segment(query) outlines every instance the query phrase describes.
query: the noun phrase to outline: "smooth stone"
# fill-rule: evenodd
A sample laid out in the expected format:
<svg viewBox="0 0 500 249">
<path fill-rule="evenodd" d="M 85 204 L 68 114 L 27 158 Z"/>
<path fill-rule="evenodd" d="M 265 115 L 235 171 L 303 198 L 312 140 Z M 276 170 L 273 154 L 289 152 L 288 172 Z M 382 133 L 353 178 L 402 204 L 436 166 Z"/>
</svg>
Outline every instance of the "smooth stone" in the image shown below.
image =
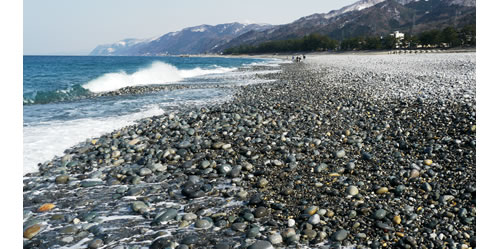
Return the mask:
<svg viewBox="0 0 500 249">
<path fill-rule="evenodd" d="M 88 248 L 92 249 L 96 249 L 104 245 L 104 244 L 103 240 L 99 239 L 95 239 L 88 244 Z"/>
<path fill-rule="evenodd" d="M 258 240 L 256 242 L 251 245 L 248 249 L 274 249 L 273 245 L 268 241 Z"/>
<path fill-rule="evenodd" d="M 361 224 L 359 222 L 355 222 L 352 226 L 353 230 L 354 229 L 358 228 Z"/>
<path fill-rule="evenodd" d="M 174 219 L 177 215 L 178 211 L 176 209 L 172 209 L 170 208 L 166 210 L 165 210 L 160 213 L 155 217 L 154 222 L 156 224 L 160 224 L 163 222 L 165 222 Z"/>
<path fill-rule="evenodd" d="M 291 237 L 292 236 L 296 235 L 296 233 L 295 229 L 291 228 L 289 228 L 285 230 L 283 234 L 284 237 L 287 238 Z"/>
<path fill-rule="evenodd" d="M 267 179 L 263 178 L 259 180 L 258 185 L 260 188 L 264 188 L 269 182 Z"/>
<path fill-rule="evenodd" d="M 443 203 L 445 203 L 454 199 L 455 197 L 452 195 L 444 195 L 440 197 L 440 201 Z"/>
<path fill-rule="evenodd" d="M 178 244 L 174 242 L 170 241 L 172 239 L 163 237 L 153 241 L 153 242 L 149 248 L 152 249 L 161 249 L 170 248 L 174 248 L 178 247 Z M 130 249 L 129 247 L 125 247 L 128 249 Z M 124 247 L 123 249 L 125 249 L 126 248 Z"/>
<path fill-rule="evenodd" d="M 317 234 L 318 233 L 314 230 L 310 229 L 307 229 L 303 231 L 303 233 L 307 240 L 312 240 L 316 238 Z"/>
<path fill-rule="evenodd" d="M 310 206 L 312 207 L 308 207 L 304 212 L 306 214 L 310 215 L 314 215 L 319 209 L 319 207 L 317 206 Z"/>
<path fill-rule="evenodd" d="M 140 143 L 140 139 L 138 138 L 134 138 L 136 139 L 133 139 L 127 143 L 130 145 L 134 145 L 138 143 L 139 141 Z"/>
<path fill-rule="evenodd" d="M 185 220 L 181 221 L 178 227 L 180 228 L 184 228 L 189 226 L 190 222 Z"/>
<path fill-rule="evenodd" d="M 406 187 L 403 185 L 398 185 L 395 189 L 395 193 L 400 194 L 401 194 L 405 191 Z"/>
<path fill-rule="evenodd" d="M 291 227 L 295 226 L 296 223 L 294 219 L 288 219 L 288 227 Z"/>
<path fill-rule="evenodd" d="M 334 212 L 331 210 L 327 210 L 326 215 L 326 217 L 330 217 L 330 218 L 334 216 Z"/>
<path fill-rule="evenodd" d="M 148 207 L 144 202 L 140 201 L 134 201 L 132 204 L 132 210 L 135 212 L 141 212 L 141 210 L 143 211 L 148 209 Z"/>
<path fill-rule="evenodd" d="M 384 194 L 388 192 L 389 191 L 387 187 L 382 187 L 376 190 L 376 194 Z"/>
<path fill-rule="evenodd" d="M 282 243 L 283 242 L 283 238 L 282 237 L 279 233 L 274 233 L 276 234 L 273 234 L 269 236 L 269 240 L 273 245 Z"/>
<path fill-rule="evenodd" d="M 59 184 L 66 184 L 69 180 L 69 175 L 59 175 L 61 176 L 57 176 L 55 180 L 56 183 Z"/>
<path fill-rule="evenodd" d="M 213 150 L 214 149 L 218 149 L 223 148 L 221 147 L 225 144 L 222 142 L 217 142 L 213 144 L 212 145 Z"/>
<path fill-rule="evenodd" d="M 238 165 L 234 167 L 233 167 L 231 171 L 229 172 L 229 176 L 233 178 L 235 178 L 239 176 L 241 172 L 242 167 Z"/>
<path fill-rule="evenodd" d="M 429 183 L 425 182 L 421 185 L 421 189 L 423 189 L 423 190 L 428 192 L 432 191 L 432 187 Z"/>
<path fill-rule="evenodd" d="M 231 229 L 236 230 L 234 231 L 244 232 L 246 228 L 247 225 L 244 223 L 237 222 L 239 223 L 234 223 L 231 225 Z"/>
<path fill-rule="evenodd" d="M 427 160 L 424 160 L 424 165 L 428 166 L 432 165 L 433 161 L 429 159 L 425 159 Z"/>
<path fill-rule="evenodd" d="M 254 212 L 254 214 L 255 218 L 259 218 L 266 217 L 268 215 L 268 211 L 267 208 L 263 207 L 258 207 Z"/>
<path fill-rule="evenodd" d="M 148 168 L 144 168 L 146 167 L 142 168 L 141 168 L 139 172 L 140 177 L 141 176 L 144 176 L 152 174 L 152 170 Z"/>
<path fill-rule="evenodd" d="M 299 242 L 301 238 L 300 234 L 295 234 L 297 235 L 293 235 L 287 238 L 287 242 L 290 244 L 295 244 Z"/>
<path fill-rule="evenodd" d="M 373 156 L 369 153 L 364 151 L 360 154 L 362 154 L 362 159 L 368 161 L 372 160 Z"/>
<path fill-rule="evenodd" d="M 347 169 L 350 170 L 354 170 L 355 168 L 355 163 L 353 162 L 349 162 L 347 165 Z"/>
<path fill-rule="evenodd" d="M 327 210 L 325 209 L 319 209 L 317 213 L 318 214 L 321 216 L 324 216 L 327 212 Z"/>
<path fill-rule="evenodd" d="M 62 220 L 64 219 L 64 215 L 62 214 L 55 214 L 49 219 L 54 220 Z"/>
<path fill-rule="evenodd" d="M 254 167 L 251 163 L 247 162 L 243 162 L 242 165 L 244 170 L 245 169 L 247 171 L 252 171 Z"/>
<path fill-rule="evenodd" d="M 70 226 L 65 227 L 62 229 L 60 231 L 61 234 L 71 235 L 72 234 L 76 234 L 79 230 L 79 228 L 78 227 L 74 225 L 70 225 Z"/>
<path fill-rule="evenodd" d="M 346 230 L 343 229 L 338 231 L 333 234 L 333 239 L 337 241 L 342 241 L 347 238 L 349 232 Z"/>
<path fill-rule="evenodd" d="M 252 222 L 254 219 L 255 218 L 253 214 L 249 212 L 246 212 L 243 216 L 243 218 L 247 221 Z"/>
<path fill-rule="evenodd" d="M 272 163 L 276 166 L 282 166 L 283 164 L 284 163 L 279 160 L 273 160 Z"/>
<path fill-rule="evenodd" d="M 197 219 L 197 215 L 193 213 L 186 213 L 185 215 L 184 213 L 183 220 L 190 221 Z"/>
<path fill-rule="evenodd" d="M 104 182 L 99 180 L 82 180 L 80 184 L 81 186 L 86 188 L 87 187 L 92 187 L 102 185 L 104 184 Z"/>
<path fill-rule="evenodd" d="M 37 212 L 46 212 L 52 210 L 55 206 L 55 204 L 51 203 L 47 203 L 45 204 L 44 204 L 37 209 Z"/>
<path fill-rule="evenodd" d="M 203 184 L 200 183 L 196 183 L 188 182 L 183 188 L 181 192 L 184 196 L 186 196 L 189 198 L 197 198 L 201 197 L 205 195 L 204 191 L 202 190 Z"/>
<path fill-rule="evenodd" d="M 320 173 L 324 171 L 328 168 L 328 165 L 324 163 L 322 163 L 316 167 L 315 170 L 316 173 Z"/>
<path fill-rule="evenodd" d="M 240 199 L 246 199 L 248 196 L 248 192 L 244 190 L 242 190 L 238 192 L 237 195 Z"/>
<path fill-rule="evenodd" d="M 199 237 L 196 235 L 189 235 L 185 237 L 181 240 L 181 242 L 182 244 L 189 245 L 197 244 L 199 240 Z"/>
<path fill-rule="evenodd" d="M 346 153 L 344 149 L 337 151 L 335 153 L 336 158 L 341 158 L 345 157 Z"/>
<path fill-rule="evenodd" d="M 399 224 L 401 223 L 401 217 L 398 215 L 397 215 L 393 217 L 393 223 L 398 225 Z"/>
<path fill-rule="evenodd" d="M 356 235 L 357 239 L 358 238 L 364 239 L 368 236 L 364 233 L 359 233 L 357 234 Z"/>
<path fill-rule="evenodd" d="M 353 196 L 358 194 L 359 192 L 358 188 L 355 186 L 349 186 L 346 191 L 348 195 L 349 195 Z"/>
<path fill-rule="evenodd" d="M 417 169 L 412 169 L 410 173 L 410 178 L 415 178 L 419 177 L 420 173 Z"/>
<path fill-rule="evenodd" d="M 321 241 L 322 241 L 327 238 L 328 234 L 326 232 L 322 231 L 319 232 L 318 240 Z"/>
<path fill-rule="evenodd" d="M 213 224 L 209 221 L 205 219 L 198 219 L 197 221 L 196 219 L 195 226 L 197 228 L 206 229 L 211 227 L 212 225 Z"/>
<path fill-rule="evenodd" d="M 376 224 L 377 227 L 388 231 L 394 231 L 394 228 L 391 226 L 381 221 L 378 221 Z"/>
<path fill-rule="evenodd" d="M 155 163 L 157 164 L 153 164 L 151 167 L 152 172 L 153 171 L 160 172 L 164 172 L 167 168 L 167 167 L 159 163 Z"/>
<path fill-rule="evenodd" d="M 183 142 L 179 143 L 177 147 L 181 149 L 185 149 L 191 146 L 191 143 L 188 141 L 181 141 Z"/>
<path fill-rule="evenodd" d="M 348 218 L 353 218 L 357 216 L 357 212 L 354 210 L 352 210 L 350 211 L 348 216 L 350 217 Z"/>
<path fill-rule="evenodd" d="M 145 189 L 141 187 L 132 187 L 134 188 L 130 188 L 127 192 L 127 195 L 131 196 L 135 196 L 142 195 L 144 193 Z"/>
<path fill-rule="evenodd" d="M 116 150 L 112 152 L 111 157 L 114 158 L 118 158 L 120 155 L 121 154 L 119 150 Z"/>
<path fill-rule="evenodd" d="M 217 169 L 219 173 L 223 175 L 227 175 L 230 171 L 231 173 L 232 167 L 228 164 L 222 164 L 224 165 L 220 165 Z"/>
<path fill-rule="evenodd" d="M 25 229 L 25 231 L 23 233 L 23 237 L 29 239 L 33 238 L 35 236 L 41 231 L 42 227 L 40 224 L 35 224 Z"/>
<path fill-rule="evenodd" d="M 308 222 L 314 225 L 318 224 L 319 222 L 320 224 L 320 216 L 317 214 L 312 215 L 309 219 Z"/>
<path fill-rule="evenodd" d="M 67 243 L 72 243 L 70 242 L 74 241 L 74 237 L 70 236 L 65 236 L 67 237 L 63 237 L 61 240 L 62 242 Z"/>
<path fill-rule="evenodd" d="M 208 168 L 210 166 L 210 162 L 206 160 L 205 160 L 201 162 L 200 166 L 204 169 Z"/>
<path fill-rule="evenodd" d="M 259 227 L 253 227 L 249 229 L 246 235 L 248 239 L 249 238 L 253 238 L 257 237 L 260 231 Z M 234 228 L 233 229 L 234 231 Z"/>
<path fill-rule="evenodd" d="M 380 210 L 377 210 L 374 214 L 375 219 L 381 220 L 381 219 L 385 218 L 386 214 L 387 216 L 387 211 L 383 209 L 378 209 Z"/>
<path fill-rule="evenodd" d="M 231 246 L 229 244 L 222 242 L 220 242 L 216 244 L 214 248 L 217 249 L 231 249 Z"/>
</svg>

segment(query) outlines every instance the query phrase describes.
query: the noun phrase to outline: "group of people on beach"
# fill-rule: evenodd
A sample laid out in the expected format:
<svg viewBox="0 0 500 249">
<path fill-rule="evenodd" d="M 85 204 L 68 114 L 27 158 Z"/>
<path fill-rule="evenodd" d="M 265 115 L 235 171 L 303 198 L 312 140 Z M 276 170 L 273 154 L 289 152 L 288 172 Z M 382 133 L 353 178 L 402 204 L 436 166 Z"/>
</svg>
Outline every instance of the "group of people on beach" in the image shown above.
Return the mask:
<svg viewBox="0 0 500 249">
<path fill-rule="evenodd" d="M 305 60 L 306 56 L 304 55 L 300 56 L 300 55 L 298 56 L 292 56 L 292 62 L 301 62 L 301 60 Z"/>
</svg>

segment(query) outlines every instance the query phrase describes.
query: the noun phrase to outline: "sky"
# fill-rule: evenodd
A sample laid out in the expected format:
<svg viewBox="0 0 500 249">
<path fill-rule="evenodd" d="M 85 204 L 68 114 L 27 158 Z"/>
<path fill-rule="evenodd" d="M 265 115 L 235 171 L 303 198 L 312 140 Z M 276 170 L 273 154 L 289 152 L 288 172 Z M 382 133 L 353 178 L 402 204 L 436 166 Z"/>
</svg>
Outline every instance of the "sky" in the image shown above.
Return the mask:
<svg viewBox="0 0 500 249">
<path fill-rule="evenodd" d="M 188 27 L 204 24 L 213 25 L 234 22 L 284 24 L 314 13 L 325 13 L 353 3 L 358 0 L 258 0 L 246 1 L 224 0 L 187 0 L 179 1 L 157 0 L 80 0 L 76 1 L 60 0 L 24 0 L 23 11 L 23 55 L 52 55 L 61 54 L 86 55 L 98 45 L 112 43 L 127 38 L 151 38 Z"/>
</svg>

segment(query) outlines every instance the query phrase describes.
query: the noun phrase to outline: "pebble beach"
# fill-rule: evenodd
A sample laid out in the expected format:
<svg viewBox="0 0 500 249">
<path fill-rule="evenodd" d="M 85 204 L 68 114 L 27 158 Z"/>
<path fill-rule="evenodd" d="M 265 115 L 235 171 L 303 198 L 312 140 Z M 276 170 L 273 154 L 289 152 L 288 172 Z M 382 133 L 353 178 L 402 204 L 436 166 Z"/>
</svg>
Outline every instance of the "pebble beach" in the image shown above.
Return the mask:
<svg viewBox="0 0 500 249">
<path fill-rule="evenodd" d="M 232 98 L 224 103 L 182 108 L 149 118 L 99 137 L 95 137 L 65 151 L 65 155 L 39 165 L 39 171 L 25 175 L 23 179 L 23 248 L 101 248 L 124 249 L 157 248 L 253 248 L 476 248 L 476 53 L 459 53 L 310 55 L 303 62 L 281 64 L 278 71 L 257 76 L 270 81 L 231 87 Z M 154 91 L 169 91 L 168 87 L 146 87 L 142 86 L 104 94 L 135 94 Z M 169 86 L 178 89 L 186 86 Z"/>
</svg>

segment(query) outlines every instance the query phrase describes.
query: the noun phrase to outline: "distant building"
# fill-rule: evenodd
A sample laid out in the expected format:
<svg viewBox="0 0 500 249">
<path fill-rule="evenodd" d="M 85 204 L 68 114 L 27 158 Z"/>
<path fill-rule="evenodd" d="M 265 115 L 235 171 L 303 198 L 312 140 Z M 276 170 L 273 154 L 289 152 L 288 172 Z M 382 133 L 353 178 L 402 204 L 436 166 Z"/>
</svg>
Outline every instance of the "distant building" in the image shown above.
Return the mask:
<svg viewBox="0 0 500 249">
<path fill-rule="evenodd" d="M 398 31 L 395 31 L 389 35 L 393 37 L 396 39 L 396 48 L 400 48 L 403 45 L 402 42 L 404 39 L 404 33 L 402 33 Z"/>
<path fill-rule="evenodd" d="M 403 40 L 404 38 L 404 33 L 398 32 L 400 31 L 396 31 L 390 34 L 390 35 L 394 37 L 399 40 Z"/>
</svg>

